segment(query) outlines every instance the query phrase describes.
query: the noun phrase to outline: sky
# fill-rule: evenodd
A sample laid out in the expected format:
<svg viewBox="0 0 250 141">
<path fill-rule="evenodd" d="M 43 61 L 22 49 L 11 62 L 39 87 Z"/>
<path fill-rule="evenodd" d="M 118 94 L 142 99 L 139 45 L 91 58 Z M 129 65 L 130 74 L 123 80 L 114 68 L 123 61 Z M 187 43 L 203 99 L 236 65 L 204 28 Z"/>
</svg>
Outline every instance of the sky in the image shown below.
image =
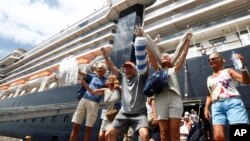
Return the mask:
<svg viewBox="0 0 250 141">
<path fill-rule="evenodd" d="M 99 9 L 106 5 L 107 5 L 106 0 L 0 0 L 0 60 L 18 48 L 22 48 L 28 51 L 29 50 L 50 37 L 58 33 L 62 30 L 75 23 Z"/>
</svg>

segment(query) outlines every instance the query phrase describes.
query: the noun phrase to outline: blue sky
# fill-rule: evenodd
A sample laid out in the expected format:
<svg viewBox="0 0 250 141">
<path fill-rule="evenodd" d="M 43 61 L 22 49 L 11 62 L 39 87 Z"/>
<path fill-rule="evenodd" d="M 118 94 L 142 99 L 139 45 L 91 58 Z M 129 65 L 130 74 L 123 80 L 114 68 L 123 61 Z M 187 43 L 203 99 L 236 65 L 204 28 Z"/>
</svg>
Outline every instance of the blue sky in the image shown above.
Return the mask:
<svg viewBox="0 0 250 141">
<path fill-rule="evenodd" d="M 68 26 L 73 24 L 94 12 L 97 9 L 99 9 L 107 4 L 105 0 L 0 0 L 0 60 L 9 54 L 14 50 L 18 48 L 22 48 L 28 51 L 29 50 L 43 41 L 56 34 Z"/>
</svg>

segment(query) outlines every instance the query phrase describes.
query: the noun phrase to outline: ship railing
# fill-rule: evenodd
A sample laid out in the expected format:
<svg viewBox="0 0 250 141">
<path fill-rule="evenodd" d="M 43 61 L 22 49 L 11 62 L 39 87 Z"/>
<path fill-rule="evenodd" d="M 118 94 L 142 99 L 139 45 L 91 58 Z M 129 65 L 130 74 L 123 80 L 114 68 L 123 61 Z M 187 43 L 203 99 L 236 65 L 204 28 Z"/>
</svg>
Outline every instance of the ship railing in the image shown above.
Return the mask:
<svg viewBox="0 0 250 141">
<path fill-rule="evenodd" d="M 48 66 L 59 63 L 67 54 L 71 53 L 75 55 L 79 55 L 79 54 L 88 52 L 92 50 L 106 45 L 110 45 L 113 46 L 110 44 L 110 40 L 106 41 L 107 42 L 102 41 L 102 43 L 96 45 L 92 45 L 97 43 L 95 42 L 99 40 L 99 39 L 95 39 L 97 40 L 90 41 L 86 43 L 82 44 L 75 45 L 75 46 L 69 49 L 67 49 L 60 55 L 48 57 L 46 61 L 41 62 L 38 64 L 34 65 L 27 70 L 26 69 L 12 75 L 13 76 L 8 77 L 8 80 L 12 80 L 16 78 L 20 77 L 20 75 L 30 74 L 32 72 L 28 71 L 31 69 L 36 70 L 35 67 L 39 67 L 38 68 L 44 65 L 44 66 Z M 100 38 L 100 40 L 113 37 L 114 36 L 113 33 L 108 33 L 110 34 L 104 35 L 101 37 Z M 82 50 L 79 50 L 80 49 Z"/>
<path fill-rule="evenodd" d="M 145 17 L 145 21 L 146 21 L 155 17 L 163 14 L 167 12 L 171 12 L 175 9 L 180 7 L 181 6 L 188 4 L 196 0 L 187 0 L 189 1 L 185 0 L 181 0 L 179 1 L 178 1 L 167 6 L 160 8 L 156 9 L 156 10 L 146 14 Z M 146 11 L 147 13 L 147 8 Z"/>
<path fill-rule="evenodd" d="M 173 16 L 167 18 L 163 18 L 163 19 L 156 22 L 152 24 L 145 26 L 146 31 L 145 29 L 146 32 L 147 30 L 148 29 L 155 26 L 166 22 L 173 21 L 173 20 L 183 16 L 185 16 L 189 14 L 194 13 L 204 8 L 208 8 L 206 7 L 211 6 L 215 4 L 216 5 L 219 3 L 217 2 L 224 1 L 226 0 L 212 0 L 214 1 L 210 1 L 202 5 L 196 7 L 192 9 L 186 10 L 185 12 L 173 15 Z"/>
<path fill-rule="evenodd" d="M 86 44 L 88 43 L 95 39 L 93 37 L 97 38 L 96 37 L 95 33 L 100 33 L 107 28 L 111 28 L 116 24 L 112 23 L 108 23 L 104 25 L 103 25 L 98 28 L 94 30 L 90 31 L 92 33 L 89 35 L 84 37 L 85 34 L 80 36 L 81 37 L 76 38 L 73 40 L 66 43 L 44 55 L 41 56 L 35 59 L 30 61 L 26 64 L 21 67 L 18 67 L 18 68 L 11 71 L 7 74 L 13 73 L 11 74 L 15 74 L 20 71 L 20 69 L 24 70 L 28 68 L 33 66 L 35 62 L 36 65 L 37 63 L 38 62 L 42 62 L 40 61 L 45 59 L 43 58 L 47 58 L 47 59 L 55 57 L 55 54 L 60 54 L 60 52 L 64 52 L 70 50 L 72 50 L 78 46 L 79 46 L 79 42 L 81 42 L 86 39 L 91 37 L 92 35 L 92 38 L 87 41 L 85 41 L 85 45 Z M 105 36 L 107 33 L 106 31 L 105 33 L 99 34 L 97 35 L 100 37 Z M 113 32 L 108 32 L 108 33 L 112 33 Z M 100 39 L 102 39 L 101 37 Z"/>
<path fill-rule="evenodd" d="M 221 19 L 215 20 L 213 22 L 209 22 L 199 26 L 196 26 L 192 27 L 193 32 L 195 35 L 195 32 L 200 32 L 200 31 L 205 29 L 208 28 L 224 23 L 228 22 L 229 21 L 234 20 L 238 18 L 241 18 L 245 16 L 249 16 L 250 12 L 249 10 L 246 10 L 235 14 Z M 162 43 L 163 42 L 170 39 L 182 36 L 186 31 L 186 29 L 183 29 L 183 30 L 176 33 L 174 33 L 168 36 L 166 36 L 162 38 L 161 39 Z M 161 44 L 160 42 L 159 45 Z"/>
</svg>

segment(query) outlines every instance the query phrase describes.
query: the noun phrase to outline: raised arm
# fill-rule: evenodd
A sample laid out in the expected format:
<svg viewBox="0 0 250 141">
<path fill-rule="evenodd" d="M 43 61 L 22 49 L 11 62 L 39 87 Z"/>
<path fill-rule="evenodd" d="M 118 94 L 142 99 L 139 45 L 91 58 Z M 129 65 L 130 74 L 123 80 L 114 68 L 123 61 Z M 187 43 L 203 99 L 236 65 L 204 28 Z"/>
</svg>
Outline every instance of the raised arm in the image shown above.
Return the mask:
<svg viewBox="0 0 250 141">
<path fill-rule="evenodd" d="M 250 77 L 246 67 L 245 68 L 245 65 L 243 69 L 241 69 L 241 73 L 240 73 L 233 69 L 229 69 L 229 73 L 232 77 L 233 79 L 241 83 L 246 84 L 250 84 Z M 238 56 L 240 59 L 242 63 L 243 65 L 244 63 L 244 57 L 240 54 L 238 54 Z"/>
<path fill-rule="evenodd" d="M 159 66 L 152 53 L 150 50 L 150 49 L 147 48 L 147 52 L 149 61 L 150 63 L 154 69 L 154 70 L 158 71 L 160 69 Z"/>
<path fill-rule="evenodd" d="M 94 89 L 94 90 L 91 88 L 89 86 L 85 81 L 86 80 L 81 80 L 81 83 L 87 91 L 89 91 L 91 94 L 96 95 L 100 95 L 104 94 L 104 89 Z"/>
<path fill-rule="evenodd" d="M 84 78 L 86 78 L 87 74 L 86 72 L 80 71 L 80 68 L 78 71 L 78 74 L 82 76 Z"/>
<path fill-rule="evenodd" d="M 118 74 L 119 72 L 115 65 L 113 63 L 108 56 L 104 48 L 101 48 L 102 54 L 105 60 L 107 66 L 112 72 L 117 78 L 118 76 Z"/>
<path fill-rule="evenodd" d="M 188 52 L 190 40 L 192 36 L 192 35 L 190 32 L 189 34 L 183 46 L 184 46 L 182 53 L 177 63 L 176 62 L 175 71 L 177 74 L 180 70 L 186 58 Z"/>
</svg>

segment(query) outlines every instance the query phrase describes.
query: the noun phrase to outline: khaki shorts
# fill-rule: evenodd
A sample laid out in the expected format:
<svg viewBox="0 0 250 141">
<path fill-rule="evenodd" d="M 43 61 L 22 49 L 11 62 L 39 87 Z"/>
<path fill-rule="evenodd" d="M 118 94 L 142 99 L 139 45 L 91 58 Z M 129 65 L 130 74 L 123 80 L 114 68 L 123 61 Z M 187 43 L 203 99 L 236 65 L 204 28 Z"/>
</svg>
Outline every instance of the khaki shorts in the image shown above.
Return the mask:
<svg viewBox="0 0 250 141">
<path fill-rule="evenodd" d="M 157 95 L 156 96 L 156 106 L 158 118 L 158 120 L 169 120 L 169 118 L 177 118 L 181 119 L 182 118 L 183 108 L 183 103 L 181 97 L 173 91 L 171 90 L 166 90 L 168 91 L 163 91 Z"/>
<path fill-rule="evenodd" d="M 85 125 L 88 127 L 93 127 L 94 124 L 96 120 L 98 115 L 99 105 L 98 103 L 94 102 L 84 98 L 82 98 L 79 102 L 79 103 L 74 114 L 72 118 L 72 121 L 73 123 L 82 124 L 83 121 L 86 117 L 86 121 Z"/>
</svg>

